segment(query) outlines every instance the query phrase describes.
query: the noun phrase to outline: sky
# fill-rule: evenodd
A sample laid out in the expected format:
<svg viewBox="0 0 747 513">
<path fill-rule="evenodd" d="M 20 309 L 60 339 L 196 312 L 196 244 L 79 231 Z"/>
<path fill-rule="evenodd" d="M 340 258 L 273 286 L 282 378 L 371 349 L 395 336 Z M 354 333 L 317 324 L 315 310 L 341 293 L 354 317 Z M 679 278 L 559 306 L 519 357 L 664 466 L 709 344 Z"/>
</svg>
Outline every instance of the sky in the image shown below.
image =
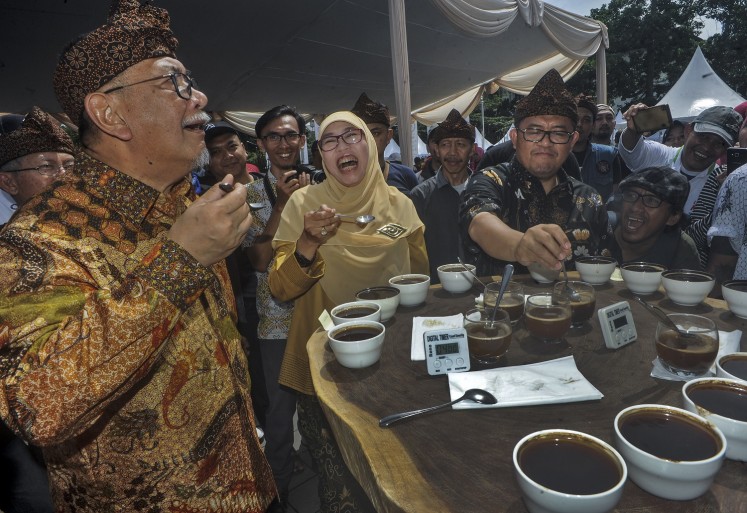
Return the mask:
<svg viewBox="0 0 747 513">
<path fill-rule="evenodd" d="M 609 0 L 550 0 L 545 3 L 549 3 L 568 11 L 589 17 L 591 9 L 600 7 L 605 4 L 609 4 Z M 720 24 L 711 19 L 704 19 L 705 26 L 700 36 L 705 39 L 715 34 L 720 32 Z"/>
</svg>

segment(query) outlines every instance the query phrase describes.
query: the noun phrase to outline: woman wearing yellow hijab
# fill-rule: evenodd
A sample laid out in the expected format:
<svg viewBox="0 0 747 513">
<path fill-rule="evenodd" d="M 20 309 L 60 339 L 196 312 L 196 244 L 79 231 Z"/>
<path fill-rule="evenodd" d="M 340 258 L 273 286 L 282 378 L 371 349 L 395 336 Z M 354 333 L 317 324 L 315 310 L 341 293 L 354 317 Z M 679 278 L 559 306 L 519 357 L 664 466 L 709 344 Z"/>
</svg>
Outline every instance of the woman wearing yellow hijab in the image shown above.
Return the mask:
<svg viewBox="0 0 747 513">
<path fill-rule="evenodd" d="M 299 426 L 306 442 L 319 436 L 326 422 L 315 398 L 306 349 L 307 340 L 319 326 L 317 320 L 323 310 L 353 300 L 356 292 L 367 287 L 387 284 L 389 278 L 401 274 L 430 272 L 423 234 L 424 228 L 411 201 L 395 188 L 387 186 L 379 165 L 375 140 L 363 121 L 350 112 L 338 112 L 326 117 L 320 128 L 319 146 L 327 179 L 322 183 L 296 191 L 288 201 L 273 243 L 276 258 L 269 274 L 269 283 L 272 294 L 281 301 L 294 301 L 294 310 L 279 382 L 299 392 L 298 412 Z M 324 472 L 320 476 L 321 500 L 343 501 L 341 495 L 343 486 L 350 490 L 351 483 L 341 481 L 339 476 L 328 476 L 337 482 L 326 482 Z M 343 222 L 336 216 L 337 212 L 347 214 L 373 214 L 376 220 L 362 228 L 355 223 Z M 332 450 L 337 451 L 336 445 L 316 449 L 311 445 L 312 458 Z M 303 432 L 310 424 L 316 427 L 309 432 Z M 318 468 L 329 468 L 322 464 Z"/>
</svg>

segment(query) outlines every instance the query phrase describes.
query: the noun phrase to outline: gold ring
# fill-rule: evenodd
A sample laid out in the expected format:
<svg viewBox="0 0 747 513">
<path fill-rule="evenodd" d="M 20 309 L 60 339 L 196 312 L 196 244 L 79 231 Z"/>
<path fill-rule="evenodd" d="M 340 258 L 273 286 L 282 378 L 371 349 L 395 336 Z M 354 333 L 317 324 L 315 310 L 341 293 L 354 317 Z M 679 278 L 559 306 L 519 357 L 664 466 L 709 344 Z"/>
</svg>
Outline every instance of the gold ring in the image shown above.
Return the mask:
<svg viewBox="0 0 747 513">
<path fill-rule="evenodd" d="M 328 233 L 326 229 L 326 226 L 322 228 L 320 233 L 321 233 L 322 236 L 326 236 Z"/>
</svg>

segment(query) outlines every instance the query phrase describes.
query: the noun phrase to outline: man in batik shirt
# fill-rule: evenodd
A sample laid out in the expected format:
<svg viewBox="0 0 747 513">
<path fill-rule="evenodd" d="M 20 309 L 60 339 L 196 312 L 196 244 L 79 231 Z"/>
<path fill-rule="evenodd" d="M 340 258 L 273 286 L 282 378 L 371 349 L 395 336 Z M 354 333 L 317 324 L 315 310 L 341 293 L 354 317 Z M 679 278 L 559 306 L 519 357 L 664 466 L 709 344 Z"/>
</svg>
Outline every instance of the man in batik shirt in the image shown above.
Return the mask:
<svg viewBox="0 0 747 513">
<path fill-rule="evenodd" d="M 236 311 L 223 259 L 238 246 L 252 223 L 243 186 L 227 193 L 216 186 L 195 201 L 188 175 L 204 152 L 205 95 L 196 89 L 184 66 L 173 55 L 177 42 L 168 27 L 167 12 L 132 0 L 123 0 L 116 5 L 107 23 L 74 42 L 61 56 L 54 78 L 56 96 L 66 113 L 80 126 L 81 150 L 76 156 L 76 172 L 24 204 L 0 235 L 0 416 L 15 432 L 44 450 L 56 512 L 213 511 L 264 512 L 277 493 L 257 438 L 251 407 L 247 366 L 235 325 Z"/>
<path fill-rule="evenodd" d="M 576 103 L 556 70 L 550 70 L 537 84 L 530 94 L 518 102 L 510 135 L 516 154 L 510 162 L 499 166 L 485 168 L 471 177 L 461 198 L 460 223 L 462 238 L 480 274 L 489 275 L 500 273 L 506 262 L 518 262 L 522 266 L 537 263 L 551 269 L 559 269 L 563 260 L 589 254 L 597 254 L 606 250 L 610 233 L 606 212 L 599 194 L 591 187 L 567 175 L 561 167 L 579 136 L 576 130 L 578 116 Z"/>
</svg>

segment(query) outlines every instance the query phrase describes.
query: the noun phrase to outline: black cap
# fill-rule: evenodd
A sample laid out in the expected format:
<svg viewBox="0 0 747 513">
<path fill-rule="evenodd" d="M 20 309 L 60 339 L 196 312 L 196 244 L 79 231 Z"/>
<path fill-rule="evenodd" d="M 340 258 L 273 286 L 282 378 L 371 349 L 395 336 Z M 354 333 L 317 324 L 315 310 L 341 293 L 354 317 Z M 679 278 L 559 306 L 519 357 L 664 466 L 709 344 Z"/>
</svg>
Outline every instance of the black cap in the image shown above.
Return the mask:
<svg viewBox="0 0 747 513">
<path fill-rule="evenodd" d="M 731 107 L 721 106 L 714 106 L 703 111 L 693 120 L 693 127 L 694 131 L 700 133 L 712 133 L 719 136 L 726 142 L 729 147 L 734 146 L 738 137 L 739 132 L 742 121 L 742 116 Z"/>
<path fill-rule="evenodd" d="M 228 123 L 224 121 L 219 121 L 217 122 L 211 122 L 205 125 L 204 132 L 205 130 L 205 142 L 207 143 L 215 137 L 227 133 L 232 133 L 238 136 L 238 131 L 234 127 Z"/>
<path fill-rule="evenodd" d="M 648 191 L 654 194 L 661 199 L 671 204 L 675 211 L 682 211 L 689 194 L 690 186 L 687 178 L 677 171 L 671 168 L 664 166 L 659 167 L 650 167 L 631 174 L 619 183 L 619 189 L 623 190 L 630 187 L 639 187 Z"/>
</svg>

